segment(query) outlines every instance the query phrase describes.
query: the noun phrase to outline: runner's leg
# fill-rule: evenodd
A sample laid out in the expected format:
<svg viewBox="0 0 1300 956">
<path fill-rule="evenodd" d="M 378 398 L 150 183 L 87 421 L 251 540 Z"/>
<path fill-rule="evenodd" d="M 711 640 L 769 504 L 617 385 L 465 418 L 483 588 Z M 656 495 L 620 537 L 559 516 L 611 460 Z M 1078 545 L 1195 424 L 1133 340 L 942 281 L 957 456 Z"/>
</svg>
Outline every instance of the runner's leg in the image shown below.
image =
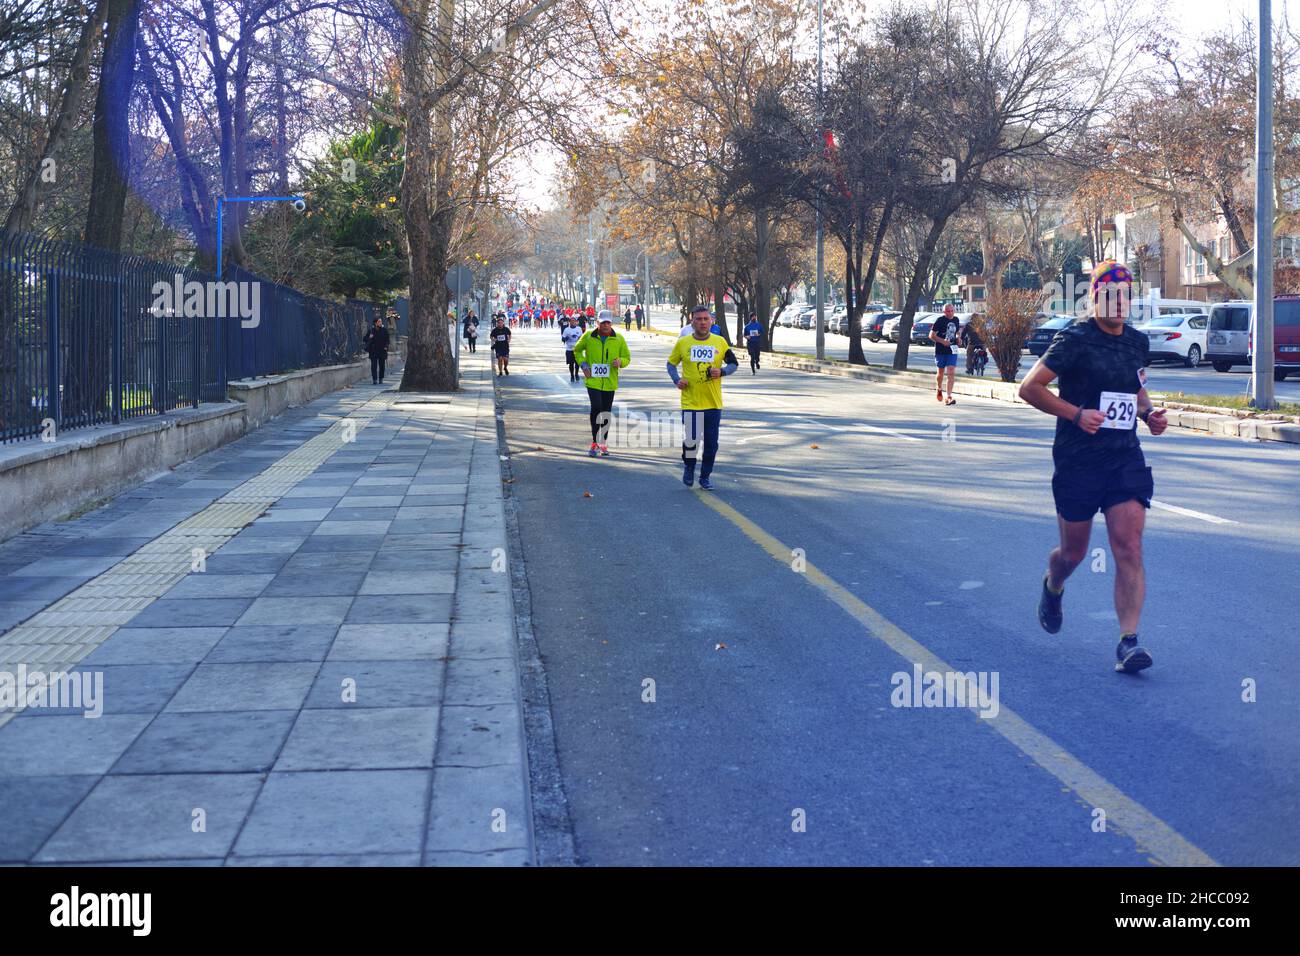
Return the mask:
<svg viewBox="0 0 1300 956">
<path fill-rule="evenodd" d="M 1145 508 L 1140 501 L 1131 499 L 1111 506 L 1104 512 L 1111 551 L 1116 567 L 1114 594 L 1115 607 L 1122 634 L 1137 633 L 1145 595 L 1145 576 L 1142 551 L 1142 537 L 1145 521 Z"/>
<path fill-rule="evenodd" d="M 1058 515 L 1058 524 L 1060 532 L 1060 545 L 1049 554 L 1048 570 L 1049 572 L 1048 583 L 1051 588 L 1058 591 L 1063 587 L 1065 582 L 1086 556 L 1093 522 L 1091 518 L 1085 521 L 1068 521 Z"/>
</svg>

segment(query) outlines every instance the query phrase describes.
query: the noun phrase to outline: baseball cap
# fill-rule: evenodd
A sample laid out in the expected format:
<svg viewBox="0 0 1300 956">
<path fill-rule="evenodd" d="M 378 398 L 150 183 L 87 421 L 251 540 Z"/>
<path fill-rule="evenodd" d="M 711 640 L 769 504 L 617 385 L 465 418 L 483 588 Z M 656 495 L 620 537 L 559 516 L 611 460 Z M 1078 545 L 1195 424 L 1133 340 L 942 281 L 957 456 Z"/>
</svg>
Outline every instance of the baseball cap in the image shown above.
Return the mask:
<svg viewBox="0 0 1300 956">
<path fill-rule="evenodd" d="M 598 323 L 607 322 L 607 321 L 612 323 L 614 320 L 613 312 L 607 309 L 603 309 L 599 313 L 597 320 Z"/>
</svg>

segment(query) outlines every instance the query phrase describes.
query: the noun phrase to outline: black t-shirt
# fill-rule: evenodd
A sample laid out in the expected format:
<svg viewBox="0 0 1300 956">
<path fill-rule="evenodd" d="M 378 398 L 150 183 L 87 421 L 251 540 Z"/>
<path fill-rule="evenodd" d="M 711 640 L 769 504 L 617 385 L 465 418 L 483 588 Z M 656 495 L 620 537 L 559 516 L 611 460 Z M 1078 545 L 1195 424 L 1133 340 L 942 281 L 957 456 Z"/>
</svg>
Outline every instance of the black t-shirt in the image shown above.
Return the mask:
<svg viewBox="0 0 1300 956">
<path fill-rule="evenodd" d="M 1149 360 L 1148 337 L 1126 324 L 1120 336 L 1108 334 L 1098 326 L 1095 319 L 1069 326 L 1057 333 L 1041 361 L 1058 376 L 1060 398 L 1084 409 L 1102 409 L 1108 417 L 1096 434 L 1090 435 L 1066 419 L 1058 418 L 1052 456 L 1058 467 L 1063 464 L 1107 468 L 1121 463 L 1129 453 L 1140 446 L 1137 433 L 1137 395 L 1146 383 L 1145 366 Z"/>
<path fill-rule="evenodd" d="M 499 327 L 492 330 L 490 337 L 493 349 L 501 350 L 508 349 L 509 341 L 511 337 L 511 333 L 509 329 L 504 327 Z"/>
<path fill-rule="evenodd" d="M 941 316 L 935 320 L 931 330 L 936 338 L 954 341 L 960 326 L 960 321 L 955 316 L 951 318 Z M 952 347 L 945 345 L 941 342 L 935 342 L 936 355 L 954 355 Z"/>
</svg>

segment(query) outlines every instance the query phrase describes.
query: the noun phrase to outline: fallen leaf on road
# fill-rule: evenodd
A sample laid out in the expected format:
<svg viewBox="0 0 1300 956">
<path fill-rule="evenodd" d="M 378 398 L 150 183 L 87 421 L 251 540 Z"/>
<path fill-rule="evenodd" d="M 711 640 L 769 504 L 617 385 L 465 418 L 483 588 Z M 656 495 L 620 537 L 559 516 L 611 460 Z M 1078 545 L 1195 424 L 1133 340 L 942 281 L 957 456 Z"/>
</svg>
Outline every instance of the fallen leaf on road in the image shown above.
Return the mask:
<svg viewBox="0 0 1300 956">
<path fill-rule="evenodd" d="M 818 449 L 819 448 L 819 444 L 812 444 L 811 443 L 810 448 L 814 449 Z"/>
<path fill-rule="evenodd" d="M 509 484 L 514 483 L 516 479 L 512 478 L 508 478 L 510 479 L 503 479 L 503 483 Z"/>
<path fill-rule="evenodd" d="M 593 498 L 594 496 L 588 491 L 584 491 L 583 493 L 583 497 L 586 498 Z"/>
<path fill-rule="evenodd" d="M 719 643 L 715 645 L 715 650 L 727 649 L 727 645 L 724 643 Z"/>
</svg>

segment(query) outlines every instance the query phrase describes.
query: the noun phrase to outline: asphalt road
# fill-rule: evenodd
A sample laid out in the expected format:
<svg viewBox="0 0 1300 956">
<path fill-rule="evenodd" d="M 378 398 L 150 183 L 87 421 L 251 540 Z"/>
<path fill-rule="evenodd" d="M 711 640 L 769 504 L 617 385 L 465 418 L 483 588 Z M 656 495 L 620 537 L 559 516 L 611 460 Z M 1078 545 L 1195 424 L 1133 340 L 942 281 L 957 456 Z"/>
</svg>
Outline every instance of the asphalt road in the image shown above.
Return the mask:
<svg viewBox="0 0 1300 956">
<path fill-rule="evenodd" d="M 1207 364 L 1192 370 L 1175 362 L 1162 360 L 1149 367 L 1150 389 L 1155 391 L 1232 396 L 1243 396 L 1247 393 L 1249 367 L 1239 366 L 1226 373 L 1219 373 Z M 814 331 L 778 327 L 774 334 L 774 347 L 780 350 L 811 355 L 816 353 Z M 864 350 L 868 363 L 891 367 L 897 346 L 893 343 L 864 341 Z M 925 346 L 914 345 L 909 349 L 908 368 L 929 371 L 934 371 L 933 349 Z M 1300 376 L 1293 375 L 1287 380 L 1275 384 L 1275 394 L 1278 401 L 1300 403 Z M 827 357 L 848 360 L 848 337 L 828 334 L 825 338 L 825 353 Z M 652 317 L 657 328 L 679 328 L 679 320 L 676 311 L 654 310 Z M 1027 353 L 1022 358 L 1018 378 L 1026 374 L 1038 358 Z M 996 379 L 997 371 L 991 360 L 985 375 Z M 965 368 L 963 352 L 958 371 L 963 374 Z"/>
<path fill-rule="evenodd" d="M 1094 530 L 1097 570 L 1083 564 L 1067 586 L 1063 632 L 1044 634 L 1034 616 L 1040 576 L 1057 531 L 1049 487 L 1051 421 L 1032 409 L 972 398 L 945 409 L 924 391 L 774 369 L 726 378 L 722 445 L 712 494 L 682 487 L 676 435 L 616 423 L 610 459 L 590 460 L 585 389 L 568 383 L 556 332 L 516 332 L 511 377 L 499 379 L 536 637 L 550 686 L 558 756 L 581 862 L 596 864 L 1138 865 L 1142 864 L 1300 864 L 1300 671 L 1295 652 L 1295 582 L 1300 571 L 1300 511 L 1293 502 L 1300 448 L 1178 434 L 1142 439 L 1157 482 L 1145 543 L 1149 590 L 1141 635 L 1156 665 L 1138 677 L 1114 674 L 1113 578 L 1104 528 Z M 891 694 L 917 661 L 926 669 L 997 674 L 999 710 L 892 706 Z M 635 333 L 616 411 L 676 416 L 677 396 L 663 369 L 669 341 Z M 1254 681 L 1258 702 L 1243 702 L 1243 681 Z"/>
</svg>

